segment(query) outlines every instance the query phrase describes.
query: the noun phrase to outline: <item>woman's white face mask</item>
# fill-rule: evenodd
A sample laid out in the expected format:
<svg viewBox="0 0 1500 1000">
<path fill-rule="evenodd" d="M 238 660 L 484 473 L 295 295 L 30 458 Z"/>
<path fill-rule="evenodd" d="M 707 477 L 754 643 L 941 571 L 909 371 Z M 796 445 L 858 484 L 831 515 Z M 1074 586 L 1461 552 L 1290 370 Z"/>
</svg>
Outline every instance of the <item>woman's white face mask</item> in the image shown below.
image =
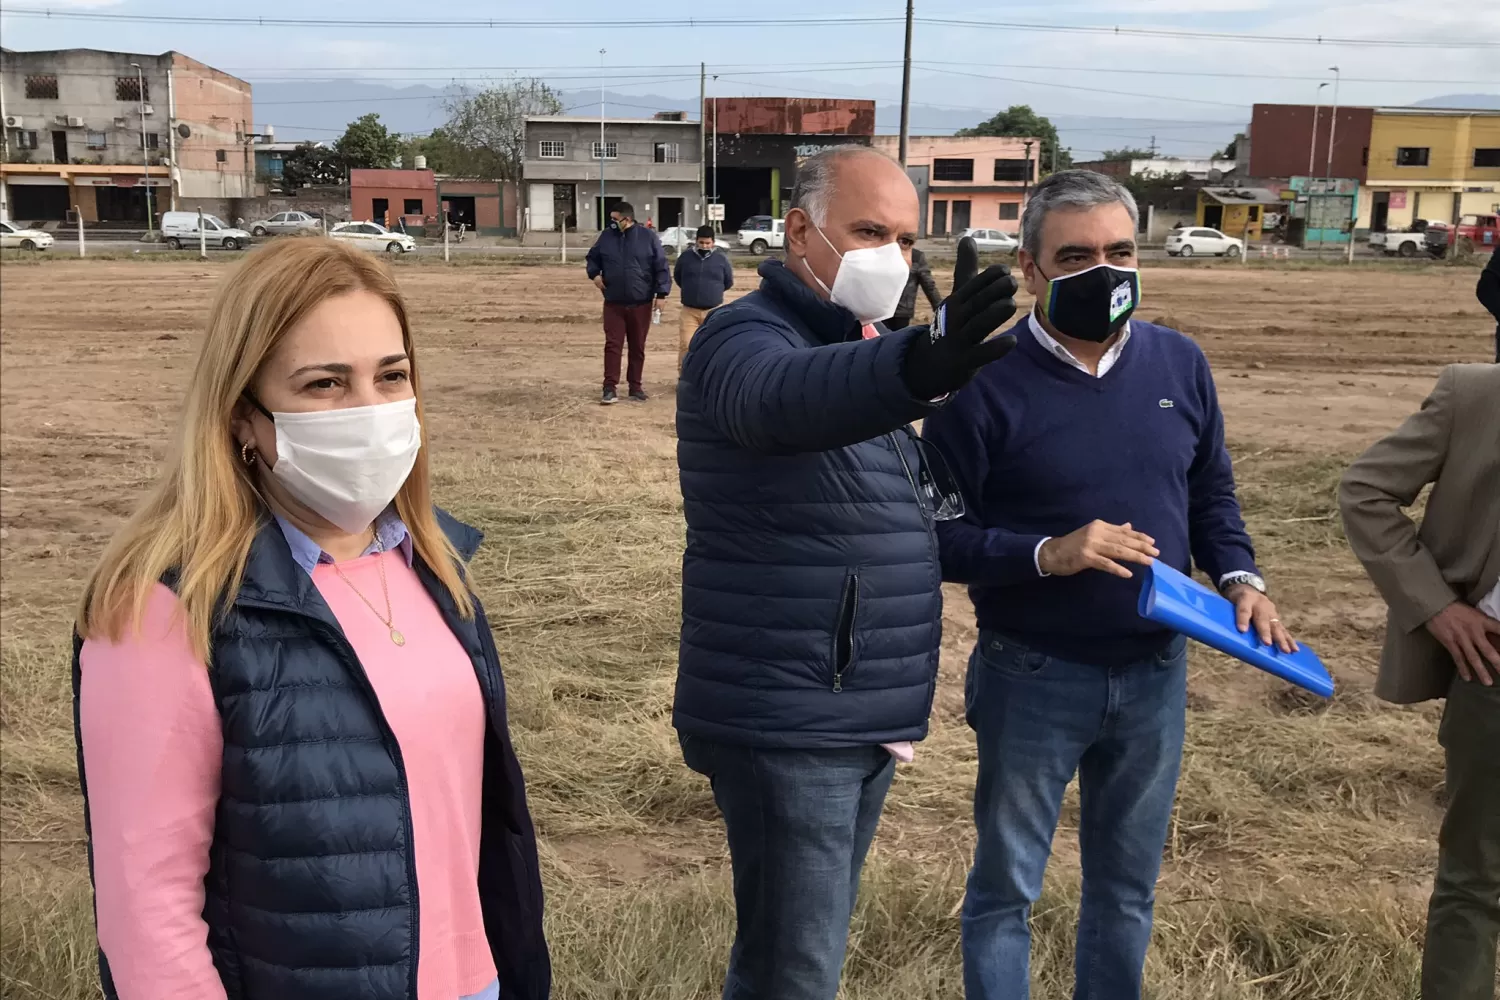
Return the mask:
<svg viewBox="0 0 1500 1000">
<path fill-rule="evenodd" d="M 833 302 L 851 311 L 861 323 L 871 323 L 886 319 L 893 315 L 909 278 L 910 268 L 896 240 L 878 247 L 856 249 L 840 254 L 820 228 L 812 226 L 841 260 L 832 288 L 822 282 L 808 265 L 808 272 Z"/>
<path fill-rule="evenodd" d="M 338 527 L 351 533 L 363 532 L 393 500 L 411 472 L 421 446 L 421 428 L 415 412 L 415 397 L 383 404 L 341 409 L 271 414 L 276 428 L 277 457 L 271 473 L 293 497 Z"/>
</svg>

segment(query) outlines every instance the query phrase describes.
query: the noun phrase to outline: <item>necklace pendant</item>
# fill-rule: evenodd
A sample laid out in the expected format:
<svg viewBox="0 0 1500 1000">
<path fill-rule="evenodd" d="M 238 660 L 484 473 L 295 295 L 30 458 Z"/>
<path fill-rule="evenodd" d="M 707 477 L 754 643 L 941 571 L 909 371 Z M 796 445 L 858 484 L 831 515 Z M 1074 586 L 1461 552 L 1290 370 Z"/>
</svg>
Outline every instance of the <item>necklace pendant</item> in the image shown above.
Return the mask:
<svg viewBox="0 0 1500 1000">
<path fill-rule="evenodd" d="M 392 642 L 398 646 L 404 646 L 406 641 L 404 634 L 392 626 L 389 633 Z"/>
</svg>

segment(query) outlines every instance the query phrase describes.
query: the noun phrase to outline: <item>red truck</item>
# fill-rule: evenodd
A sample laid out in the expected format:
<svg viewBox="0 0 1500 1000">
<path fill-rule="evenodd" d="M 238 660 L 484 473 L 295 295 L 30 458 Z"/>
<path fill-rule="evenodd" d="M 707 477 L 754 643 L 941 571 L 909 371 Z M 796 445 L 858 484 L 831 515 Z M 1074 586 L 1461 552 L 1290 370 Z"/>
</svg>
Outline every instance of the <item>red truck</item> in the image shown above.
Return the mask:
<svg viewBox="0 0 1500 1000">
<path fill-rule="evenodd" d="M 1467 214 L 1462 216 L 1456 226 L 1430 225 L 1425 234 L 1426 249 L 1435 257 L 1440 257 L 1481 252 L 1493 252 L 1500 243 L 1500 217 L 1495 214 Z"/>
</svg>

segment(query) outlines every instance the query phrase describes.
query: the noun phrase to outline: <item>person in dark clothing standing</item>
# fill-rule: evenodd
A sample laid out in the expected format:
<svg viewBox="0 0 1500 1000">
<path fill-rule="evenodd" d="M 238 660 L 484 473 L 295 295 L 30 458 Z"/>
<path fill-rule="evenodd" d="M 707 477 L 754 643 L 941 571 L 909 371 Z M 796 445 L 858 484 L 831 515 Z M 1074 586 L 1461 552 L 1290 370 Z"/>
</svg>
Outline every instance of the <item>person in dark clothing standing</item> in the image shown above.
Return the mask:
<svg viewBox="0 0 1500 1000">
<path fill-rule="evenodd" d="M 939 292 L 930 267 L 924 253 L 913 247 L 909 277 L 897 306 L 896 312 L 884 325 L 891 330 L 899 330 L 910 326 L 914 315 L 918 288 L 924 293 L 935 314 L 941 300 Z"/>
<path fill-rule="evenodd" d="M 1495 318 L 1497 323 L 1496 336 L 1496 363 L 1500 363 L 1500 248 L 1491 253 L 1490 258 L 1477 283 L 1476 297 Z"/>
<path fill-rule="evenodd" d="M 631 399 L 642 403 L 648 399 L 642 384 L 647 334 L 652 323 L 653 297 L 658 303 L 670 293 L 671 279 L 665 253 L 658 236 L 647 227 L 636 225 L 631 204 L 620 202 L 611 209 L 609 225 L 590 249 L 586 258 L 586 273 L 604 295 L 603 322 L 605 337 L 603 392 L 600 402 L 607 405 L 617 402 L 622 350 L 628 345 L 627 377 Z"/>
<path fill-rule="evenodd" d="M 980 273 L 972 240 L 961 246 L 953 292 L 932 328 L 882 333 L 877 323 L 891 315 L 909 272 L 908 252 L 920 219 L 916 192 L 898 163 L 867 146 L 837 146 L 803 161 L 786 220 L 786 259 L 763 262 L 760 289 L 713 311 L 691 342 L 678 385 L 678 457 L 687 531 L 682 593 L 683 619 L 673 719 L 688 766 L 708 777 L 725 825 L 732 864 L 737 926 L 723 994 L 726 1000 L 834 1000 L 838 987 L 859 875 L 894 773 L 894 761 L 925 736 L 936 683 L 942 596 L 933 520 L 953 514 L 910 427 L 1014 342 L 988 336 L 1014 313 L 1015 282 L 1002 267 Z"/>
<path fill-rule="evenodd" d="M 1066 788 L 1076 772 L 1081 790 L 1079 833 L 1083 879 L 1077 938 L 1075 999 L 1139 1000 L 1159 874 L 1184 745 L 1187 688 L 1185 639 L 1136 613 L 1143 568 L 1155 560 L 1184 573 L 1195 563 L 1237 608 L 1238 626 L 1289 653 L 1295 647 L 1266 592 L 1240 512 L 1213 376 L 1199 346 L 1178 331 L 1131 318 L 1140 300 L 1134 198 L 1114 179 L 1083 169 L 1055 173 L 1032 190 L 1025 212 L 1020 263 L 1037 308 L 1014 329 L 1018 347 L 1003 364 L 990 366 L 924 425 L 924 437 L 944 453 L 964 495 L 965 515 L 937 524 L 945 580 L 969 585 L 980 632 L 967 669 L 966 716 L 978 740 L 977 845 L 962 911 L 962 946 L 967 1000 L 1010 1000 L 1027 995 L 1031 905 L 1038 899 Z"/>
<path fill-rule="evenodd" d="M 694 248 L 682 250 L 678 257 L 673 276 L 681 296 L 679 357 L 679 372 L 693 335 L 703 322 L 709 310 L 716 308 L 723 303 L 724 293 L 734 285 L 734 278 L 732 265 L 727 255 L 717 250 L 713 228 L 705 225 L 697 230 Z"/>
</svg>

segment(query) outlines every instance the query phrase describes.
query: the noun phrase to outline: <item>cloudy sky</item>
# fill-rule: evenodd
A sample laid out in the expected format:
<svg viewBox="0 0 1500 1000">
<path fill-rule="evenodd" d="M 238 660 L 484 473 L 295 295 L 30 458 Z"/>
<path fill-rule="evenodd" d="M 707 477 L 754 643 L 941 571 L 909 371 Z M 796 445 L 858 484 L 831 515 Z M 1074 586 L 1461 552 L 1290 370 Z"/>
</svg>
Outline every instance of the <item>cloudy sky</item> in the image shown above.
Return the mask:
<svg viewBox="0 0 1500 1000">
<path fill-rule="evenodd" d="M 418 5 L 392 0 L 318 3 L 262 0 L 254 6 L 192 0 L 2 0 L 0 30 L 9 49 L 91 47 L 153 52 L 176 49 L 259 84 L 348 78 L 395 85 L 471 83 L 511 73 L 541 76 L 567 92 L 598 87 L 603 47 L 604 81 L 614 95 L 696 96 L 698 61 L 708 63 L 711 93 L 814 95 L 899 99 L 902 0 L 758 0 L 753 4 L 723 0 L 578 0 L 565 4 L 431 0 Z M 913 104 L 977 114 L 1021 102 L 1049 115 L 1151 119 L 1170 138 L 1162 119 L 1244 126 L 1252 102 L 1308 102 L 1334 65 L 1341 67 L 1341 104 L 1402 104 L 1447 94 L 1500 94 L 1500 3 L 1466 0 L 1033 0 L 1006 3 L 916 0 Z M 346 24 L 276 25 L 109 21 L 23 16 L 21 10 L 98 15 L 319 19 Z M 444 26 L 437 21 L 489 18 L 551 21 L 535 27 Z M 1295 39 L 1319 36 L 1341 40 L 1400 41 L 1402 45 L 1309 44 Z M 1100 27 L 1160 30 L 1162 35 L 1056 30 Z M 689 26 L 688 18 L 743 19 L 762 23 Z M 945 131 L 949 121 L 926 123 L 915 117 L 914 131 Z M 423 24 L 376 26 L 368 21 L 414 19 Z M 1189 37 L 1192 32 L 1230 34 L 1235 38 Z M 886 23 L 840 20 L 886 18 Z"/>
</svg>

